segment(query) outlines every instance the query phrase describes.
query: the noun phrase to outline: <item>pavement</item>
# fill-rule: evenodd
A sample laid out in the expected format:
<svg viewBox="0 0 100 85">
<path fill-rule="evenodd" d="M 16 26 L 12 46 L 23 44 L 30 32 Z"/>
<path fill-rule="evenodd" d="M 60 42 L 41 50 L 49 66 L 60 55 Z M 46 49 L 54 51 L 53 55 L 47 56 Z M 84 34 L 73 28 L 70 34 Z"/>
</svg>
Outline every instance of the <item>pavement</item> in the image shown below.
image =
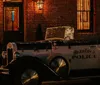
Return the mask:
<svg viewBox="0 0 100 85">
<path fill-rule="evenodd" d="M 91 77 L 87 76 L 88 77 L 70 77 L 70 78 L 66 80 L 56 81 L 48 81 L 42 82 L 42 85 L 100 85 L 100 77 L 96 76 L 95 77 Z M 9 73 L 8 69 L 6 69 L 0 68 L 0 85 L 8 85 L 6 84 L 11 85 L 12 85 L 11 79 Z"/>
<path fill-rule="evenodd" d="M 8 85 L 6 84 L 11 85 L 11 80 L 9 79 L 11 79 L 9 75 L 5 74 L 0 74 L 0 85 Z"/>
<path fill-rule="evenodd" d="M 98 80 L 93 80 L 86 78 L 79 79 L 75 78 L 77 79 L 72 79 L 59 81 L 50 81 L 42 82 L 42 85 L 100 85 L 100 81 L 99 83 L 100 79 Z"/>
<path fill-rule="evenodd" d="M 100 79 L 98 80 L 93 80 L 86 78 L 82 78 L 84 79 L 72 79 L 59 81 L 48 81 L 42 82 L 42 85 L 100 85 L 100 81 L 99 83 Z M 9 75 L 5 74 L 0 74 L 0 85 L 8 85 L 6 84 L 11 85 L 12 85 L 11 79 Z"/>
</svg>

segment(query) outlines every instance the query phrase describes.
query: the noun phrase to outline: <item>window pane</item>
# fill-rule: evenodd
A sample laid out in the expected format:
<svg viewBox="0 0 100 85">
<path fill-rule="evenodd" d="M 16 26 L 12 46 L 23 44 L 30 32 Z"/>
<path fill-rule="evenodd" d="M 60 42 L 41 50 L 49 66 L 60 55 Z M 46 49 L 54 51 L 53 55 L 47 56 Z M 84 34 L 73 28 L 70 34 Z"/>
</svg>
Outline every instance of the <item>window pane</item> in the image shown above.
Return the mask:
<svg viewBox="0 0 100 85">
<path fill-rule="evenodd" d="M 89 30 L 90 28 L 90 0 L 77 0 L 77 29 L 80 30 Z"/>
<path fill-rule="evenodd" d="M 7 31 L 18 31 L 19 29 L 19 8 L 17 7 L 4 7 L 4 30 Z"/>
</svg>

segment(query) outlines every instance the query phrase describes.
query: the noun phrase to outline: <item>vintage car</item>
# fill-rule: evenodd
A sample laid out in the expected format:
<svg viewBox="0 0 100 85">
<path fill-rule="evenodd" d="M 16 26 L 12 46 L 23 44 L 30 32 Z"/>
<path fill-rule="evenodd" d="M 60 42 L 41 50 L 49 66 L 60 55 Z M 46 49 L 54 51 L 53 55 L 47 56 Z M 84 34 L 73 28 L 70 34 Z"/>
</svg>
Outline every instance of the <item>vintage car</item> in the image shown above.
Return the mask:
<svg viewBox="0 0 100 85">
<path fill-rule="evenodd" d="M 30 83 L 39 84 L 43 81 L 60 80 L 67 79 L 71 77 L 69 76 L 76 75 L 74 76 L 81 75 L 98 75 L 100 72 L 100 55 L 99 57 L 100 49 L 100 41 L 95 39 L 95 40 L 74 40 L 71 33 L 71 39 L 69 38 L 57 37 L 58 35 L 52 38 L 47 36 L 49 34 L 51 37 L 50 33 L 52 29 L 48 28 L 50 32 L 47 32 L 46 31 L 46 35 L 45 40 L 43 40 L 32 42 L 9 42 L 7 45 L 6 49 L 6 53 L 3 54 L 4 57 L 5 55 L 6 61 L 7 61 L 5 66 L 9 69 L 9 73 L 12 79 L 14 85 L 30 85 Z M 63 28 L 60 27 L 61 31 L 62 29 L 66 30 L 63 26 Z M 59 32 L 55 31 L 59 34 L 60 30 Z M 67 31 L 63 31 L 61 32 L 66 32 Z M 54 32 L 53 34 L 56 32 L 54 31 L 52 32 Z M 58 29 L 57 27 L 55 30 Z M 64 36 L 66 35 L 61 35 Z M 67 33 L 63 33 L 65 34 Z"/>
</svg>

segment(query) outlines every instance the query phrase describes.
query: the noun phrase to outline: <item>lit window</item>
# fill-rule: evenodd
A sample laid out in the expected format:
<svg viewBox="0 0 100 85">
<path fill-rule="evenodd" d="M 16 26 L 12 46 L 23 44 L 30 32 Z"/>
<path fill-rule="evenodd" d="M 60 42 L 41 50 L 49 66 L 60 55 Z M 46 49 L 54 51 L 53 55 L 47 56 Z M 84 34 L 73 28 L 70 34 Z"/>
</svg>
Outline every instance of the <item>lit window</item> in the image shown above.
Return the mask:
<svg viewBox="0 0 100 85">
<path fill-rule="evenodd" d="M 22 2 L 22 0 L 3 0 L 3 2 Z"/>
<path fill-rule="evenodd" d="M 85 31 L 83 30 L 87 31 L 85 30 L 90 30 L 91 26 L 90 27 L 91 23 L 90 25 L 91 17 L 90 19 L 91 15 L 91 2 L 90 1 L 92 0 L 77 0 L 77 30 Z"/>
</svg>

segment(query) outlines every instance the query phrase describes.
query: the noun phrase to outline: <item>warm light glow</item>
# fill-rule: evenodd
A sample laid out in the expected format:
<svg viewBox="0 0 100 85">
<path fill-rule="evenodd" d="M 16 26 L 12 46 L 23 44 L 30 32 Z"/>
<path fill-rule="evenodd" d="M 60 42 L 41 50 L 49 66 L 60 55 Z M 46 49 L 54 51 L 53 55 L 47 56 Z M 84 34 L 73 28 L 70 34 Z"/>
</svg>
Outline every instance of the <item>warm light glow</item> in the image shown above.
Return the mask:
<svg viewBox="0 0 100 85">
<path fill-rule="evenodd" d="M 37 6 L 39 10 L 42 10 L 43 8 L 44 3 L 43 0 L 38 0 L 37 2 Z"/>
<path fill-rule="evenodd" d="M 7 31 L 18 31 L 19 29 L 19 8 L 17 7 L 4 7 L 4 30 Z"/>
<path fill-rule="evenodd" d="M 45 40 L 69 40 L 72 39 L 70 40 L 74 39 L 74 28 L 70 26 L 60 26 L 56 27 L 48 27 L 46 30 Z"/>
<path fill-rule="evenodd" d="M 3 2 L 22 2 L 22 0 L 3 0 Z"/>
<path fill-rule="evenodd" d="M 77 0 L 77 29 L 80 30 L 89 30 L 90 28 L 90 0 Z"/>
</svg>

